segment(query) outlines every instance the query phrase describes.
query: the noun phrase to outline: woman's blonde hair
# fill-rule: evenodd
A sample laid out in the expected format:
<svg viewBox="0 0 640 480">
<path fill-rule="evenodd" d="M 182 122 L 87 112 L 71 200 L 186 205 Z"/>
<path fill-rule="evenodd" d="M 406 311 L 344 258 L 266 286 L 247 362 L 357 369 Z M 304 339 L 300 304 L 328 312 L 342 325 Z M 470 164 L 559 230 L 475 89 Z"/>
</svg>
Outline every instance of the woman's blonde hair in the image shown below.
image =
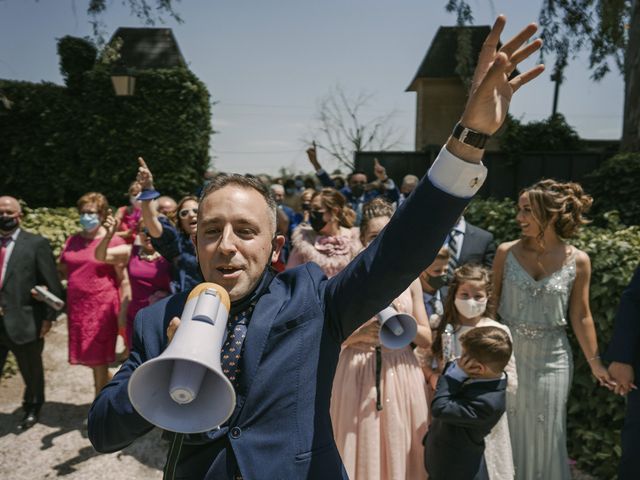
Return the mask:
<svg viewBox="0 0 640 480">
<path fill-rule="evenodd" d="M 391 218 L 394 212 L 393 205 L 381 197 L 376 197 L 363 205 L 362 210 L 362 216 L 360 226 L 360 234 L 361 242 L 364 244 L 363 240 L 371 220 L 375 218 L 384 217 Z"/>
<path fill-rule="evenodd" d="M 549 179 L 544 179 L 521 191 L 520 195 L 526 194 L 530 204 L 533 217 L 541 231 L 537 239 L 541 244 L 544 231 L 553 221 L 553 229 L 558 236 L 565 239 L 573 237 L 579 230 L 581 226 L 590 222 L 584 217 L 593 203 L 592 197 L 585 193 L 580 184 L 573 182 L 564 183 Z"/>
<path fill-rule="evenodd" d="M 346 198 L 338 191 L 332 188 L 324 188 L 320 191 L 315 193 L 312 198 L 312 202 L 316 197 L 320 196 L 321 205 L 330 212 L 338 211 L 335 214 L 340 225 L 347 228 L 353 227 L 356 219 L 356 213 L 348 206 Z"/>
</svg>

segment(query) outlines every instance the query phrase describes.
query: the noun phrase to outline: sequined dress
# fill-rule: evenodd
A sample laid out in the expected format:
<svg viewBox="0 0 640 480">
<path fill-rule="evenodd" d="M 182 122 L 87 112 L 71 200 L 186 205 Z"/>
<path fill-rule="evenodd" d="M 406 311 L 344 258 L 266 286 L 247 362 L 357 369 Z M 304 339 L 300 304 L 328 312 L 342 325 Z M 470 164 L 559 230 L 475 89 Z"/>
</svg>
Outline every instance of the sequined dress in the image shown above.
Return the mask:
<svg viewBox="0 0 640 480">
<path fill-rule="evenodd" d="M 572 353 L 566 333 L 568 304 L 576 273 L 575 254 L 557 271 L 537 281 L 533 279 L 510 251 L 506 256 L 499 310 L 501 319 L 510 329 L 513 336 L 518 382 L 517 393 L 507 395 L 507 411 L 517 480 L 551 479 L 556 480 L 570 480 L 566 442 L 566 407 L 573 371 Z"/>
</svg>

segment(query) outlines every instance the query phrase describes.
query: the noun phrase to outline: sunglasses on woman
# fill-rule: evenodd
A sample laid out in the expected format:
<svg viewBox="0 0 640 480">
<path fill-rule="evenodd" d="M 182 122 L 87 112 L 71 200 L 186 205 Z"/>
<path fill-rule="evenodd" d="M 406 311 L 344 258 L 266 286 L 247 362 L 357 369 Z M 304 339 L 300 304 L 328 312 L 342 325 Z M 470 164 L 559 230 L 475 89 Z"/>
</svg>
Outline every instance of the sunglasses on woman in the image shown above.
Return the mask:
<svg viewBox="0 0 640 480">
<path fill-rule="evenodd" d="M 193 208 L 191 209 L 184 209 L 179 211 L 179 217 L 181 218 L 185 218 L 188 216 L 189 212 L 191 212 L 196 215 L 197 215 L 198 211 L 198 208 Z"/>
</svg>

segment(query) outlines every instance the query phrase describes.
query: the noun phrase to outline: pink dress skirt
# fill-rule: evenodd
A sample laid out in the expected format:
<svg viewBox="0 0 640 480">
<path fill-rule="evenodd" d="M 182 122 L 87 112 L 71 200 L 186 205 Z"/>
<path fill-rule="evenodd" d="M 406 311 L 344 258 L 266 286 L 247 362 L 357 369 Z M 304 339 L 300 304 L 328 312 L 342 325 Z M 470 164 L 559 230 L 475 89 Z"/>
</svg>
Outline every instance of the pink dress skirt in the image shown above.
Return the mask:
<svg viewBox="0 0 640 480">
<path fill-rule="evenodd" d="M 335 440 L 350 480 L 420 480 L 428 478 L 424 467 L 424 448 L 422 442 L 427 431 L 428 411 L 425 380 L 417 359 L 410 347 L 399 350 L 382 349 L 381 390 L 382 410 L 378 411 L 376 407 L 376 357 L 374 347 L 362 344 L 354 344 L 342 349 L 334 379 L 331 403 L 331 415 Z M 411 313 L 411 297 L 408 289 L 393 303 L 405 312 Z"/>
</svg>

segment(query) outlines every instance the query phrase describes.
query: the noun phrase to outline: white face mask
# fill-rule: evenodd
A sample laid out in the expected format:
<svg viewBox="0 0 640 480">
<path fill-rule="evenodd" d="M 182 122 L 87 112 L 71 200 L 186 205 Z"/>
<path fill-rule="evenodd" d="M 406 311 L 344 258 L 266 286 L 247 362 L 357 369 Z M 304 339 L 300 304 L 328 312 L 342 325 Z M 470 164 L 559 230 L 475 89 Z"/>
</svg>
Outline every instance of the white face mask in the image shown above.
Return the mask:
<svg viewBox="0 0 640 480">
<path fill-rule="evenodd" d="M 455 306 L 458 312 L 463 316 L 467 318 L 473 318 L 483 314 L 485 312 L 487 304 L 487 298 L 481 301 L 477 301 L 473 299 L 467 299 L 455 298 Z"/>
</svg>

